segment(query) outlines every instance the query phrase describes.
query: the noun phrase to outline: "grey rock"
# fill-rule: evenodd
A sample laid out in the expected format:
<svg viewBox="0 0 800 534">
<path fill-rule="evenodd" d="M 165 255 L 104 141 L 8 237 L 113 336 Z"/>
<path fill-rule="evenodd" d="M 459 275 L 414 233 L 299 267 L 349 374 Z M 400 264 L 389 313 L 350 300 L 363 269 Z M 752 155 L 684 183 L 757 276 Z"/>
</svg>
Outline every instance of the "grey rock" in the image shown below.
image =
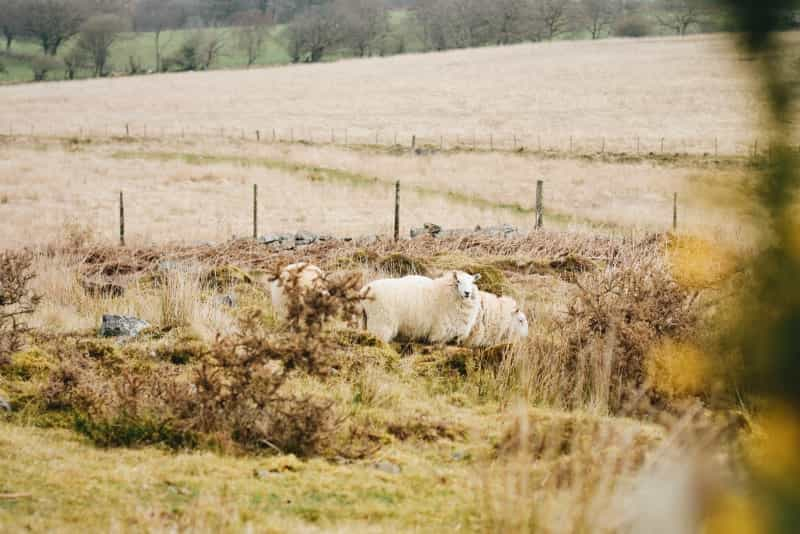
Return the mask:
<svg viewBox="0 0 800 534">
<path fill-rule="evenodd" d="M 274 243 L 280 242 L 282 237 L 278 234 L 266 234 L 258 238 L 258 242 L 262 244 L 268 245 Z"/>
<path fill-rule="evenodd" d="M 100 329 L 100 337 L 134 337 L 151 325 L 147 322 L 134 317 L 115 315 L 103 315 L 102 322 Z"/>
<path fill-rule="evenodd" d="M 429 233 L 433 235 L 440 233 L 442 231 L 442 227 L 440 225 L 433 223 L 424 223 L 423 228 Z"/>
<path fill-rule="evenodd" d="M 331 241 L 335 240 L 335 237 L 331 235 L 327 234 L 323 234 L 318 237 L 318 241 L 322 242 Z"/>
<path fill-rule="evenodd" d="M 433 223 L 424 223 L 422 228 L 412 228 L 410 234 L 412 238 L 428 235 L 435 237 L 440 235 L 442 232 L 442 228 L 440 225 Z"/>
<path fill-rule="evenodd" d="M 235 294 L 227 293 L 229 294 L 219 294 L 214 296 L 213 301 L 215 305 L 223 307 L 229 307 L 234 308 L 237 304 L 238 300 Z"/>
<path fill-rule="evenodd" d="M 294 236 L 295 244 L 299 246 L 309 245 L 313 243 L 318 240 L 318 235 L 307 231 L 300 231 Z"/>
<path fill-rule="evenodd" d="M 471 459 L 471 454 L 467 452 L 463 451 L 456 451 L 451 454 L 451 458 L 455 461 L 462 461 Z"/>
<path fill-rule="evenodd" d="M 11 405 L 10 404 L 8 400 L 7 400 L 2 397 L 0 397 L 0 410 L 11 411 L 12 411 Z"/>
<path fill-rule="evenodd" d="M 343 241 L 348 242 L 352 242 L 353 240 L 353 238 L 349 236 L 343 238 Z"/>
<path fill-rule="evenodd" d="M 487 235 L 501 237 L 506 237 L 512 235 L 518 234 L 519 232 L 518 228 L 508 224 L 504 224 L 499 226 L 485 228 L 477 227 L 475 231 L 482 234 Z"/>
<path fill-rule="evenodd" d="M 373 467 L 378 470 L 390 474 L 400 474 L 401 470 L 400 466 L 390 462 L 386 461 L 381 461 L 374 464 L 373 463 Z"/>
</svg>

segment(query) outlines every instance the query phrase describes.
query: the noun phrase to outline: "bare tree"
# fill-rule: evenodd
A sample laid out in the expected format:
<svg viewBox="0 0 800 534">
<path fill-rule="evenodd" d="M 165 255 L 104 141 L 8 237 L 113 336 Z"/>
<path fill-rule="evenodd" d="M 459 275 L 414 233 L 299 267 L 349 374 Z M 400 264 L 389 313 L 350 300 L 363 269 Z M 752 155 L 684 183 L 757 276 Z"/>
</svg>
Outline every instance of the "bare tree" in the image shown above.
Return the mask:
<svg viewBox="0 0 800 534">
<path fill-rule="evenodd" d="M 660 0 L 656 12 L 656 19 L 660 25 L 673 31 L 678 35 L 684 36 L 691 26 L 697 25 L 706 20 L 709 10 L 709 6 L 707 2 L 703 0 Z"/>
<path fill-rule="evenodd" d="M 53 56 L 57 53 L 60 46 L 68 39 L 79 32 L 81 24 L 86 20 L 85 4 L 76 0 L 28 0 L 24 16 L 24 30 L 39 41 L 45 54 Z"/>
<path fill-rule="evenodd" d="M 534 5 L 535 17 L 541 32 L 541 38 L 551 40 L 561 35 L 567 31 L 569 24 L 569 10 L 571 6 L 570 0 L 535 0 Z M 532 36 L 536 38 L 539 31 Z"/>
<path fill-rule="evenodd" d="M 24 30 L 24 14 L 21 0 L 0 0 L 0 28 L 6 41 L 6 50 L 10 50 L 12 43 Z"/>
<path fill-rule="evenodd" d="M 34 81 L 43 81 L 46 79 L 49 72 L 57 70 L 63 67 L 63 63 L 59 58 L 48 55 L 36 55 L 31 60 L 31 66 L 34 76 Z"/>
<path fill-rule="evenodd" d="M 388 15 L 384 0 L 336 0 L 335 8 L 338 12 L 342 22 L 343 28 L 342 32 L 346 43 L 360 56 L 371 55 L 379 40 L 388 30 Z"/>
<path fill-rule="evenodd" d="M 530 35 L 533 16 L 531 3 L 527 0 L 497 0 L 487 5 L 490 9 L 488 13 L 491 39 L 497 44 L 508 44 L 523 41 Z"/>
<path fill-rule="evenodd" d="M 65 78 L 69 80 L 74 80 L 79 70 L 90 68 L 92 65 L 90 58 L 84 49 L 76 45 L 68 49 L 67 52 L 62 55 L 62 59 L 65 69 Z"/>
<path fill-rule="evenodd" d="M 155 71 L 160 72 L 163 45 L 170 44 L 161 42 L 162 31 L 179 28 L 185 24 L 187 16 L 187 10 L 185 5 L 175 0 L 141 0 L 135 4 L 133 23 L 137 31 L 151 31 L 154 37 L 155 59 Z"/>
<path fill-rule="evenodd" d="M 417 16 L 422 26 L 425 40 L 430 48 L 440 50 L 480 45 L 491 41 L 491 24 L 493 3 L 486 2 L 482 0 L 420 0 L 417 5 Z"/>
<path fill-rule="evenodd" d="M 203 70 L 208 70 L 211 66 L 222 54 L 225 44 L 222 36 L 218 31 L 209 30 L 200 34 L 201 43 L 198 50 L 199 54 L 199 67 Z"/>
<path fill-rule="evenodd" d="M 343 26 L 339 14 L 329 5 L 313 6 L 309 8 L 293 20 L 288 29 L 290 52 L 294 62 L 304 61 L 317 62 L 321 60 L 325 51 L 341 43 Z"/>
<path fill-rule="evenodd" d="M 95 76 L 101 76 L 105 75 L 111 47 L 117 40 L 119 36 L 127 27 L 125 21 L 117 15 L 107 14 L 91 16 L 81 27 L 79 39 L 76 46 L 85 52 L 92 62 Z"/>
<path fill-rule="evenodd" d="M 258 58 L 262 51 L 263 45 L 268 35 L 268 30 L 271 20 L 269 16 L 262 14 L 260 10 L 245 11 L 234 19 L 239 26 L 236 30 L 236 43 L 239 49 L 245 54 L 248 67 L 252 66 Z"/>
<path fill-rule="evenodd" d="M 610 0 L 579 0 L 576 6 L 576 15 L 578 23 L 589 32 L 593 40 L 600 38 L 604 31 L 607 31 L 613 23 L 616 11 L 614 6 Z"/>
</svg>

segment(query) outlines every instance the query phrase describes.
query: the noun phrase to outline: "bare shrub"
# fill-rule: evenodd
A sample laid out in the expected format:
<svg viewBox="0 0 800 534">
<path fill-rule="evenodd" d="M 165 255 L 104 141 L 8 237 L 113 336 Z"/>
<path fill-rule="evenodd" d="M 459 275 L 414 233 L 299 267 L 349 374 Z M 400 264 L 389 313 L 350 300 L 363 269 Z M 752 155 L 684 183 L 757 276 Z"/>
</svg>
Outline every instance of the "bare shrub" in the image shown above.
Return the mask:
<svg viewBox="0 0 800 534">
<path fill-rule="evenodd" d="M 1 252 L 0 257 L 0 365 L 7 363 L 10 355 L 23 347 L 25 335 L 29 330 L 23 318 L 33 313 L 39 301 L 39 297 L 33 294 L 28 286 L 34 275 L 31 271 L 32 256 L 27 253 Z"/>
<path fill-rule="evenodd" d="M 31 60 L 31 68 L 33 71 L 34 77 L 34 81 L 42 81 L 46 80 L 48 73 L 62 68 L 64 64 L 60 59 L 56 57 L 43 55 L 42 56 L 36 55 Z"/>
<path fill-rule="evenodd" d="M 651 23 L 643 16 L 639 15 L 631 15 L 622 18 L 614 25 L 613 30 L 614 35 L 621 37 L 643 37 L 652 33 Z"/>
<path fill-rule="evenodd" d="M 674 280 L 660 244 L 645 242 L 636 248 L 622 252 L 615 256 L 605 269 L 579 273 L 574 278 L 577 290 L 563 317 L 555 319 L 545 335 L 531 337 L 525 342 L 514 347 L 501 365 L 498 375 L 504 396 L 520 394 L 536 402 L 567 408 L 590 408 L 600 413 L 618 413 L 635 408 L 634 402 L 645 399 L 661 399 L 648 380 L 648 357 L 666 340 L 682 341 L 692 335 L 698 322 L 697 293 L 686 289 Z M 662 361 L 658 369 L 665 368 Z"/>
<path fill-rule="evenodd" d="M 359 303 L 357 278 L 353 277 L 329 284 L 326 292 L 309 291 L 299 285 L 296 277 L 291 277 L 285 287 L 289 300 L 288 329 L 276 332 L 269 330 L 262 311 L 254 310 L 243 315 L 237 332 L 227 337 L 219 337 L 208 349 L 200 345 L 193 349 L 194 365 L 176 365 L 166 361 L 154 362 L 146 356 L 117 359 L 93 358 L 80 349 L 67 354 L 42 394 L 51 409 L 72 409 L 76 414 L 75 427 L 101 446 L 115 446 L 145 443 L 162 443 L 171 447 L 213 446 L 225 450 L 277 451 L 305 456 L 330 452 L 351 455 L 364 454 L 357 444 L 333 451 L 334 435 L 345 419 L 336 414 L 332 400 L 309 394 L 297 394 L 289 391 L 287 380 L 298 374 L 324 379 L 336 367 L 339 351 L 338 340 L 324 327 L 332 318 L 351 316 Z"/>
</svg>

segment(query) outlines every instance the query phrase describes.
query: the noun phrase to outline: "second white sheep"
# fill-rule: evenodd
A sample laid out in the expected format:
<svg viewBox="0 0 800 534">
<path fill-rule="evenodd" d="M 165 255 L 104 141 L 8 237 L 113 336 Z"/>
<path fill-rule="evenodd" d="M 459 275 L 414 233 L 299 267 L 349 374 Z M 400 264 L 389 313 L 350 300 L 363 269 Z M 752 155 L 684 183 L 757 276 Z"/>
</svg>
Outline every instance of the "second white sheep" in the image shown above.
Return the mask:
<svg viewBox="0 0 800 534">
<path fill-rule="evenodd" d="M 500 297 L 480 290 L 479 297 L 481 304 L 479 313 L 472 330 L 469 335 L 464 341 L 464 345 L 470 347 L 488 347 L 515 342 L 528 336 L 529 325 L 526 317 L 514 299 L 506 296 Z"/>
</svg>

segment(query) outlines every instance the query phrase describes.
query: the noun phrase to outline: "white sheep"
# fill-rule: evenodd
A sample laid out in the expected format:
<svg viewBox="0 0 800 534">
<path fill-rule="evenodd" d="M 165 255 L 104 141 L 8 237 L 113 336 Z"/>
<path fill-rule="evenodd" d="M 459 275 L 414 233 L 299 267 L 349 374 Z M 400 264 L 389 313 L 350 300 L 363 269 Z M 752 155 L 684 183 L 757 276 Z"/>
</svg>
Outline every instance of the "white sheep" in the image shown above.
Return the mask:
<svg viewBox="0 0 800 534">
<path fill-rule="evenodd" d="M 517 341 L 528 336 L 528 320 L 513 298 L 505 296 L 501 297 L 479 290 L 479 297 L 481 305 L 479 313 L 472 330 L 469 335 L 464 341 L 464 345 L 470 347 L 489 347 Z"/>
<path fill-rule="evenodd" d="M 472 275 L 458 271 L 452 271 L 436 279 L 419 276 L 407 276 L 402 278 L 377 280 L 367 285 L 362 291 L 364 328 L 387 343 L 399 336 L 409 340 L 423 340 L 432 343 L 447 343 L 453 341 L 462 341 L 470 332 L 478 314 L 480 303 L 475 282 L 480 278 L 480 274 Z"/>
<path fill-rule="evenodd" d="M 284 320 L 288 317 L 288 296 L 284 287 L 293 276 L 297 276 L 297 284 L 299 288 L 312 289 L 323 291 L 325 290 L 325 273 L 319 268 L 306 262 L 298 262 L 300 263 L 290 264 L 282 269 L 279 277 L 271 281 L 270 286 L 271 300 L 273 309 L 279 319 Z"/>
</svg>

